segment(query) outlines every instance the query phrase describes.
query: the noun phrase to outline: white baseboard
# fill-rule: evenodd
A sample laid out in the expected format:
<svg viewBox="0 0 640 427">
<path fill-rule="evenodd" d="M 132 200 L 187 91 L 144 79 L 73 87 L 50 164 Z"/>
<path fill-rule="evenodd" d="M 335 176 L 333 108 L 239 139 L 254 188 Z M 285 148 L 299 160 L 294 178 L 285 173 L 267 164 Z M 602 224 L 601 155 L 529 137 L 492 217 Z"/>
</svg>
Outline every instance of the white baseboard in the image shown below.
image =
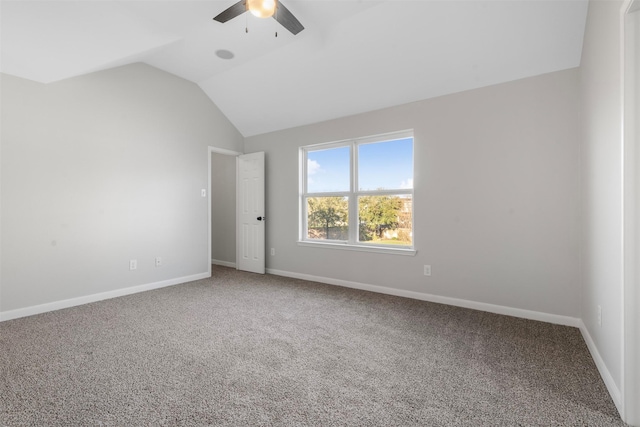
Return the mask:
<svg viewBox="0 0 640 427">
<path fill-rule="evenodd" d="M 580 320 L 579 328 L 599 372 L 619 413 L 623 415 L 623 403 L 621 390 L 619 389 L 598 350 L 585 324 Z"/>
<path fill-rule="evenodd" d="M 236 268 L 236 263 L 232 262 L 224 261 L 213 259 L 212 258 L 211 263 L 214 265 L 218 265 L 227 267 Z"/>
<path fill-rule="evenodd" d="M 484 311 L 494 313 L 578 328 L 583 336 L 592 357 L 612 399 L 620 414 L 623 414 L 623 405 L 622 394 L 600 354 L 582 319 L 571 317 L 484 303 L 423 293 L 342 280 L 272 269 L 267 269 L 267 273 L 282 276 L 306 280 L 357 289 L 398 296 Z"/>
<path fill-rule="evenodd" d="M 593 359 L 618 411 L 622 414 L 622 395 L 600 354 L 588 330 L 581 319 L 570 317 L 466 300 L 361 283 L 273 269 L 267 269 L 266 273 L 282 276 L 391 295 L 444 304 L 545 322 L 579 328 Z M 62 309 L 113 298 L 185 283 L 210 277 L 210 273 L 201 273 L 194 275 L 100 293 L 17 309 L 4 312 L 0 312 L 0 322 Z M 212 264 L 235 268 L 236 264 L 212 259 Z"/>
<path fill-rule="evenodd" d="M 444 304 L 483 311 L 488 312 L 550 323 L 579 328 L 582 321 L 578 318 L 552 314 L 497 305 L 429 294 L 356 282 L 342 280 L 286 271 L 271 269 L 267 269 L 266 273 L 282 276 L 306 280 L 385 294 Z"/>
<path fill-rule="evenodd" d="M 8 311 L 4 312 L 0 312 L 0 322 L 62 309 L 99 301 L 132 294 L 161 288 L 189 282 L 210 277 L 210 273 L 201 273 L 193 275 L 146 284 L 105 292 L 74 298 L 33 306 Z"/>
</svg>

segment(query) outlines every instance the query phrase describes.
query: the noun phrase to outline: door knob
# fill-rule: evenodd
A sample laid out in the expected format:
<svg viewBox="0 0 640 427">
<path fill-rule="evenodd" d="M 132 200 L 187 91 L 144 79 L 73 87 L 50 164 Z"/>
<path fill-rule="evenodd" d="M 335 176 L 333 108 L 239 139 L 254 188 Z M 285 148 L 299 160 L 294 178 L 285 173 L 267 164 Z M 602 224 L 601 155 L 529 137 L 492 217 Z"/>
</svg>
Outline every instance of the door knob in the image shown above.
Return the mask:
<svg viewBox="0 0 640 427">
<path fill-rule="evenodd" d="M 258 219 L 256 220 L 261 221 L 266 220 L 266 217 L 262 216 L 260 216 L 256 218 Z"/>
</svg>

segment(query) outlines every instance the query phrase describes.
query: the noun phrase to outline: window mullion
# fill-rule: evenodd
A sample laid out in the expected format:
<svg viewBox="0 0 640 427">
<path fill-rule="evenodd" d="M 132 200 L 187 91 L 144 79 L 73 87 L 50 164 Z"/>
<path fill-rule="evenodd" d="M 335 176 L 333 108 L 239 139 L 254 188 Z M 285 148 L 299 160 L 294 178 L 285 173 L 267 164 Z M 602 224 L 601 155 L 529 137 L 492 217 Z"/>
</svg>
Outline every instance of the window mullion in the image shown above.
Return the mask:
<svg viewBox="0 0 640 427">
<path fill-rule="evenodd" d="M 413 189 L 386 189 L 382 190 L 370 190 L 357 192 L 361 196 L 374 196 L 397 195 L 413 195 Z"/>
<path fill-rule="evenodd" d="M 299 235 L 299 240 L 306 240 L 308 236 L 308 224 L 307 219 L 308 215 L 307 210 L 307 200 L 306 196 L 307 190 L 307 168 L 308 150 L 303 149 L 299 151 L 299 157 L 300 169 L 302 172 L 299 178 L 299 195 L 298 199 L 299 205 L 299 214 L 300 218 Z"/>
<path fill-rule="evenodd" d="M 358 151 L 356 142 L 351 142 L 351 149 L 352 158 L 351 167 L 351 193 L 349 199 L 349 244 L 356 244 L 358 240 L 358 201 L 357 195 L 358 185 Z"/>
</svg>

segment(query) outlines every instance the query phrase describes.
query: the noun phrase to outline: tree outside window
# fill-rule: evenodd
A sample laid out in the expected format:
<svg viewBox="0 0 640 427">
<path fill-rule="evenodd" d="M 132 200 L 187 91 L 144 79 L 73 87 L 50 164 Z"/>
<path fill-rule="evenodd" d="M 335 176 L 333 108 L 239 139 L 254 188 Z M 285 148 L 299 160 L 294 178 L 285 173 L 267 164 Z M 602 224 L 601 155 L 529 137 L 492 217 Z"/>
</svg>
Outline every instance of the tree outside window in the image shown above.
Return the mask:
<svg viewBox="0 0 640 427">
<path fill-rule="evenodd" d="M 412 131 L 395 134 L 306 147 L 301 148 L 302 173 L 301 205 L 303 209 L 301 217 L 302 240 L 309 242 L 331 241 L 352 245 L 413 247 L 413 140 Z"/>
</svg>

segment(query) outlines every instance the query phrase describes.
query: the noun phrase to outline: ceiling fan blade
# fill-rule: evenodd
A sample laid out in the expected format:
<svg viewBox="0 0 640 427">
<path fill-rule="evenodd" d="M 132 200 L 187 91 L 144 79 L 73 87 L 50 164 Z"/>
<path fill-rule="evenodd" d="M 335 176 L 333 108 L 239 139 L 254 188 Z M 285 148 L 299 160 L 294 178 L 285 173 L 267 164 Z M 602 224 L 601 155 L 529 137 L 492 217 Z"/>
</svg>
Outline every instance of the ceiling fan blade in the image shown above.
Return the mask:
<svg viewBox="0 0 640 427">
<path fill-rule="evenodd" d="M 273 16 L 279 23 L 295 35 L 304 29 L 302 25 L 294 15 L 279 1 L 277 3 L 277 8 L 275 13 Z"/>
<path fill-rule="evenodd" d="M 233 5 L 222 12 L 215 17 L 213 19 L 219 22 L 224 23 L 242 14 L 247 11 L 246 0 L 240 0 L 239 2 Z"/>
</svg>

